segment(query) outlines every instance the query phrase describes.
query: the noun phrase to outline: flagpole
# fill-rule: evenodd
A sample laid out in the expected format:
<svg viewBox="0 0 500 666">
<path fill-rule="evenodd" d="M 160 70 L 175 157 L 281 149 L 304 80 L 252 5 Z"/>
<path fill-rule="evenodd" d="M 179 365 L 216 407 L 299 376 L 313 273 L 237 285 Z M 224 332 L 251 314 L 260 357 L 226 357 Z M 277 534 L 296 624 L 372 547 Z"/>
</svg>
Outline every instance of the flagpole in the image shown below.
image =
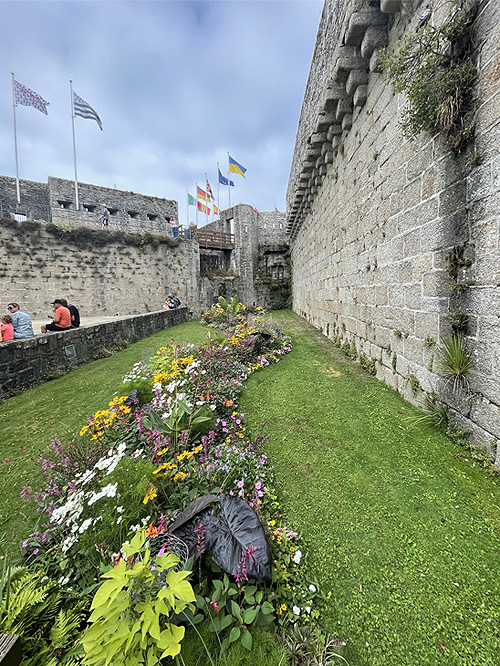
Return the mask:
<svg viewBox="0 0 500 666">
<path fill-rule="evenodd" d="M 229 204 L 229 209 L 231 206 L 230 187 L 230 164 L 229 160 L 230 156 L 229 157 L 229 153 L 227 150 L 228 158 L 228 186 Z"/>
<path fill-rule="evenodd" d="M 196 184 L 196 221 L 196 225 L 198 228 L 198 186 L 196 182 Z"/>
<path fill-rule="evenodd" d="M 72 130 L 73 142 L 74 163 L 75 179 L 75 187 L 76 207 L 77 212 L 79 209 L 78 183 L 77 174 L 76 146 L 75 136 L 74 117 L 74 98 L 72 84 L 72 80 L 69 81 L 70 85 L 71 107 Z"/>
<path fill-rule="evenodd" d="M 220 177 L 219 179 L 220 171 L 219 164 L 217 161 L 218 173 L 218 177 L 217 184 L 218 182 L 217 188 L 218 192 L 216 193 L 218 194 L 217 199 L 217 206 L 220 211 L 220 195 L 219 191 L 220 183 Z"/>
<path fill-rule="evenodd" d="M 187 191 L 187 212 L 186 225 L 186 229 L 189 225 L 189 193 L 187 188 L 186 193 Z"/>
<path fill-rule="evenodd" d="M 14 131 L 15 157 L 16 175 L 16 186 L 17 200 L 18 206 L 20 203 L 20 191 L 18 171 L 18 159 L 17 136 L 16 116 L 15 85 L 15 78 L 14 73 L 10 73 L 12 74 L 12 81 L 13 103 L 13 109 Z"/>
</svg>

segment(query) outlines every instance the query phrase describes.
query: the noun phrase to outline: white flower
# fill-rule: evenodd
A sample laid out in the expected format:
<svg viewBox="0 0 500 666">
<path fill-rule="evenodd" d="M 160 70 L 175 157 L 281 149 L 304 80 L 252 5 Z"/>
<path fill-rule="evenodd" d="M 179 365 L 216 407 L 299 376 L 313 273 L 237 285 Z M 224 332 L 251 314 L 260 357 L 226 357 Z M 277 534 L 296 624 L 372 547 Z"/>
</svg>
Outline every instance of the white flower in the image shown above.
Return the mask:
<svg viewBox="0 0 500 666">
<path fill-rule="evenodd" d="M 119 516 L 119 517 L 116 522 L 117 526 L 118 525 L 121 523 L 123 516 Z"/>
<path fill-rule="evenodd" d="M 123 512 L 123 508 L 122 506 L 118 506 L 116 509 L 116 510 L 118 513 L 122 513 Z"/>
<path fill-rule="evenodd" d="M 315 593 L 317 590 L 317 588 L 312 584 L 310 584 L 308 589 L 313 593 Z"/>
<path fill-rule="evenodd" d="M 129 530 L 134 532 L 139 531 L 141 525 L 137 524 L 135 525 L 130 526 Z"/>
<path fill-rule="evenodd" d="M 308 614 L 310 614 L 311 610 L 311 607 L 310 606 L 306 606 L 305 609 Z"/>
<path fill-rule="evenodd" d="M 293 606 L 293 613 L 298 616 L 299 616 L 301 611 L 299 607 L 295 606 Z"/>
<path fill-rule="evenodd" d="M 92 518 L 88 518 L 90 519 L 86 519 L 79 528 L 79 533 L 81 534 L 88 529 L 88 528 L 92 523 Z"/>
<path fill-rule="evenodd" d="M 301 558 L 302 558 L 302 554 L 300 550 L 297 550 L 294 554 L 293 559 L 296 564 L 300 564 Z"/>
</svg>

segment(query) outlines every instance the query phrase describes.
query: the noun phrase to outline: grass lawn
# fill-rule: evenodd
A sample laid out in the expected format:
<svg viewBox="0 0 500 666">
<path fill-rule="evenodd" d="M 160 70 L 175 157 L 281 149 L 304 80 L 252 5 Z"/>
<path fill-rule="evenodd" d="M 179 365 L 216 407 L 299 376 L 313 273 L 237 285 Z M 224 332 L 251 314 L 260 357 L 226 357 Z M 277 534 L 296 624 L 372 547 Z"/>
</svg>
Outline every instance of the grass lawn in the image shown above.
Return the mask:
<svg viewBox="0 0 500 666">
<path fill-rule="evenodd" d="M 293 337 L 293 350 L 283 361 L 252 376 L 239 404 L 254 429 L 266 418 L 270 440 L 267 451 L 276 470 L 284 514 L 291 527 L 303 533 L 307 544 L 307 564 L 331 597 L 324 618 L 328 631 L 336 633 L 347 644 L 343 653 L 352 666 L 430 666 L 436 664 L 491 666 L 500 664 L 500 483 L 472 461 L 458 448 L 433 428 L 412 426 L 407 417 L 416 411 L 395 392 L 350 361 L 313 327 L 287 311 L 273 315 Z"/>
<path fill-rule="evenodd" d="M 498 564 L 500 548 L 500 485 L 498 479 L 487 475 L 477 463 L 454 455 L 465 453 L 431 427 L 411 427 L 407 416 L 416 411 L 396 393 L 351 362 L 315 329 L 288 311 L 272 314 L 292 336 L 294 348 L 284 360 L 252 375 L 239 403 L 255 432 L 265 419 L 270 437 L 268 453 L 275 468 L 287 525 L 305 536 L 305 563 L 326 593 L 332 593 L 323 617 L 326 629 L 347 643 L 342 652 L 352 666 L 429 666 L 438 665 L 496 666 L 500 661 L 500 581 Z M 102 359 L 0 404 L 2 435 L 0 446 L 0 522 L 13 552 L 31 526 L 22 514 L 27 508 L 18 495 L 23 486 L 37 480 L 33 463 L 53 436 L 68 442 L 76 437 L 88 414 L 105 407 L 131 365 L 170 340 L 200 342 L 208 331 L 196 322 L 189 322 L 140 342 L 108 359 Z"/>
</svg>

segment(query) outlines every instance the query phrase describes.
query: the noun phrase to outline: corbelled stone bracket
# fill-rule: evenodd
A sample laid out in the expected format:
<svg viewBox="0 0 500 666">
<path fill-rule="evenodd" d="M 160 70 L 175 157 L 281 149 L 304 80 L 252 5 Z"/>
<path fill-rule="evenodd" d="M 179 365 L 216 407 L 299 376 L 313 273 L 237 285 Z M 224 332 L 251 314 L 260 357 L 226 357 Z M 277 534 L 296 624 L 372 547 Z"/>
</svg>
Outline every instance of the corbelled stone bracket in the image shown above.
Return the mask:
<svg viewBox="0 0 500 666">
<path fill-rule="evenodd" d="M 402 11 L 403 0 L 380 0 L 380 6 L 375 2 L 367 2 L 363 0 L 352 0 L 344 21 L 341 42 L 334 50 L 330 59 L 331 73 L 320 100 L 317 118 L 306 145 L 306 149 L 296 180 L 293 200 L 289 209 L 287 229 L 293 241 L 297 234 L 316 194 L 328 170 L 327 165 L 333 164 L 338 148 L 343 142 L 341 136 L 350 132 L 355 114 L 355 110 L 362 108 L 367 99 L 370 74 L 378 72 L 379 52 L 388 42 L 388 27 L 389 15 Z"/>
</svg>

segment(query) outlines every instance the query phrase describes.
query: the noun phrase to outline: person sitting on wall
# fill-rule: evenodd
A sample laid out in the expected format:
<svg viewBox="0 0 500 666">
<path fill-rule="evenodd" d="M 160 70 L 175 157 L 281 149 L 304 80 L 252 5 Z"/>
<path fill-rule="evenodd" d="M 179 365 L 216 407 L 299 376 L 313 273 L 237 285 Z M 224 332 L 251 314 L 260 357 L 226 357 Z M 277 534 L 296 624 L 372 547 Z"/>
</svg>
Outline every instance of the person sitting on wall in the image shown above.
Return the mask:
<svg viewBox="0 0 500 666">
<path fill-rule="evenodd" d="M 80 316 L 79 311 L 76 306 L 72 304 L 68 304 L 66 299 L 60 298 L 61 302 L 63 306 L 68 308 L 70 312 L 71 316 L 71 328 L 78 328 L 80 325 Z"/>
<path fill-rule="evenodd" d="M 1 320 L 0 331 L 0 341 L 9 341 L 14 340 L 14 328 L 12 324 L 12 317 L 9 315 L 4 315 Z"/>
<path fill-rule="evenodd" d="M 14 339 L 19 339 L 30 338 L 34 336 L 33 328 L 30 316 L 25 311 L 20 311 L 18 303 L 13 302 L 8 304 L 7 308 L 9 311 L 12 318 L 12 324 L 14 328 Z"/>
<path fill-rule="evenodd" d="M 49 331 L 61 331 L 71 329 L 71 314 L 68 308 L 62 304 L 64 299 L 56 299 L 52 302 L 55 312 L 55 316 L 49 315 L 53 320 L 53 322 L 41 326 L 41 332 L 46 333 Z"/>
<path fill-rule="evenodd" d="M 180 299 L 177 297 L 169 296 L 167 299 L 163 308 L 165 310 L 171 310 L 175 309 L 179 307 L 181 303 Z"/>
</svg>

